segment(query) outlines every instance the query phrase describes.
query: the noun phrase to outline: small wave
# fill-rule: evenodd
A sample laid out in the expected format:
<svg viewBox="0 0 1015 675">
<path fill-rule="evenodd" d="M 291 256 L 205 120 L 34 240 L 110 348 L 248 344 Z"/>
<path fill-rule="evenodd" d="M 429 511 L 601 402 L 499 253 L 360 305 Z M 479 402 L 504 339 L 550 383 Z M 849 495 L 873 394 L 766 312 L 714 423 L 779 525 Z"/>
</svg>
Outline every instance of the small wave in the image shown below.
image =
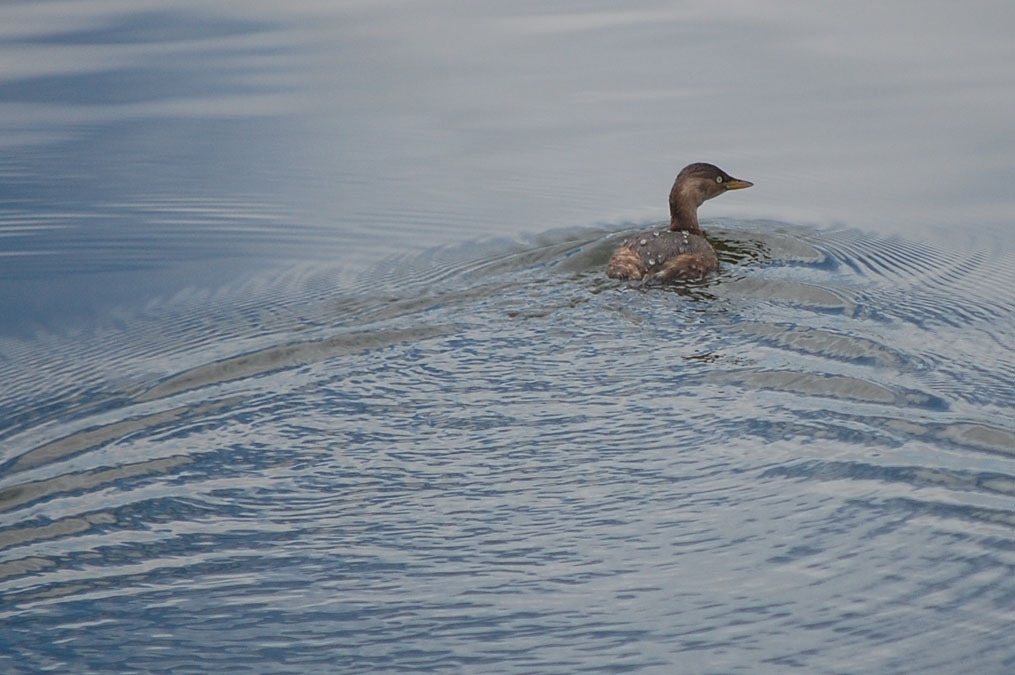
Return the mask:
<svg viewBox="0 0 1015 675">
<path fill-rule="evenodd" d="M 830 577 L 886 604 L 884 617 L 943 587 L 980 595 L 989 584 L 962 569 L 927 567 L 922 552 L 980 562 L 1012 547 L 1015 431 L 1003 412 L 1013 407 L 1011 351 L 999 318 L 1010 301 L 977 279 L 997 270 L 988 252 L 942 271 L 945 256 L 922 245 L 888 243 L 857 233 L 727 221 L 710 232 L 723 260 L 719 274 L 685 286 L 640 285 L 606 279 L 603 268 L 620 235 L 608 229 L 552 232 L 528 242 L 487 241 L 397 258 L 353 279 L 324 264 L 277 269 L 213 290 L 190 289 L 93 328 L 95 340 L 56 334 L 4 345 L 9 376 L 0 401 L 20 406 L 4 436 L 0 481 L 0 590 L 8 601 L 0 618 L 74 631 L 61 617 L 155 616 L 159 625 L 219 628 L 209 606 L 231 621 L 242 611 L 244 637 L 276 634 L 278 601 L 312 607 L 324 630 L 369 647 L 397 637 L 414 646 L 454 612 L 464 639 L 474 637 L 472 615 L 505 616 L 502 597 L 526 592 L 527 612 L 512 629 L 553 633 L 560 590 L 626 599 L 650 607 L 665 585 L 647 584 L 630 560 L 692 574 L 706 614 L 686 629 L 711 631 L 742 609 L 712 602 L 728 575 L 816 579 L 801 596 L 787 595 L 785 617 L 808 605 Z M 974 311 L 954 311 L 955 293 L 972 289 Z M 451 578 L 459 590 L 450 601 L 433 584 Z M 870 585 L 876 569 L 894 571 Z"/>
</svg>

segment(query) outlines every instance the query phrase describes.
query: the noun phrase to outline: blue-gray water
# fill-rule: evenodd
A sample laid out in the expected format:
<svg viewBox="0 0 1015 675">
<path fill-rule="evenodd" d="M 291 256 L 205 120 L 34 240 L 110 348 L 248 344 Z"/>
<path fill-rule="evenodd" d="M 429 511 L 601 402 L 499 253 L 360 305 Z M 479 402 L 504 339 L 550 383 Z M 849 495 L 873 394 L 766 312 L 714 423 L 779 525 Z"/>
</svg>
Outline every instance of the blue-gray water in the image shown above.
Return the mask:
<svg viewBox="0 0 1015 675">
<path fill-rule="evenodd" d="M 1000 673 L 1015 670 L 1015 229 L 1015 11 L 1003 2 L 809 5 L 803 3 L 533 2 L 186 2 L 97 0 L 81 2 L 9 2 L 0 7 L 0 661 L 3 672 L 613 672 Z M 721 272 L 701 282 L 666 287 L 609 281 L 602 269 L 624 234 L 666 219 L 666 194 L 677 170 L 690 161 L 711 161 L 757 185 L 704 204 L 700 216 L 722 258 Z"/>
</svg>

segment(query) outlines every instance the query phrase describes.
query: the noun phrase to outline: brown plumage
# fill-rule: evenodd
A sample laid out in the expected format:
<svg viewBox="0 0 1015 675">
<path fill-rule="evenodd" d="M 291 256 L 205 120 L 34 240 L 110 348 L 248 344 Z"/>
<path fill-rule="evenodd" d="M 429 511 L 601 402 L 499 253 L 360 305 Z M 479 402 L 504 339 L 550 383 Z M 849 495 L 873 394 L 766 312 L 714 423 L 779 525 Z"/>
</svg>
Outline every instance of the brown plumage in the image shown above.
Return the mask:
<svg viewBox="0 0 1015 675">
<path fill-rule="evenodd" d="M 687 166 L 678 174 L 670 193 L 671 220 L 669 230 L 660 229 L 641 232 L 624 241 L 610 259 L 607 268 L 607 275 L 613 278 L 634 280 L 648 278 L 656 278 L 664 281 L 700 277 L 718 268 L 718 260 L 714 251 L 702 234 L 697 217 L 697 208 L 705 201 L 730 190 L 750 187 L 753 183 L 731 177 L 716 166 L 705 163 L 695 163 Z"/>
</svg>

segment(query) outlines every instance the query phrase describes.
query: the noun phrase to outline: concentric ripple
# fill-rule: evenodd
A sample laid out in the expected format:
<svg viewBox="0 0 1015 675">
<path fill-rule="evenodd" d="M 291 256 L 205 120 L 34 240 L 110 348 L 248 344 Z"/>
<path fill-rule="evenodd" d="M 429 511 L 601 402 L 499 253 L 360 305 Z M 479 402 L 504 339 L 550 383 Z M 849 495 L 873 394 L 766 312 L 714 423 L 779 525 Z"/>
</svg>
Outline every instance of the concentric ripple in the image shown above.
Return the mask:
<svg viewBox="0 0 1015 675">
<path fill-rule="evenodd" d="M 601 270 L 623 233 L 588 229 L 551 232 L 531 242 L 487 242 L 394 259 L 341 289 L 341 271 L 319 265 L 273 270 L 218 290 L 181 294 L 93 328 L 95 341 L 55 334 L 3 345 L 4 425 L 0 477 L 0 586 L 5 652 L 41 669 L 71 662 L 68 645 L 84 626 L 91 639 L 74 653 L 97 669 L 204 668 L 268 659 L 282 671 L 411 669 L 578 670 L 608 661 L 626 669 L 661 667 L 708 647 L 712 670 L 733 670 L 745 661 L 829 673 L 848 661 L 855 671 L 990 670 L 1010 658 L 1015 476 L 1015 330 L 1015 264 L 979 241 L 951 251 L 847 230 L 820 231 L 783 223 L 721 221 L 709 229 L 724 264 L 717 277 L 681 286 L 613 282 Z"/>
</svg>

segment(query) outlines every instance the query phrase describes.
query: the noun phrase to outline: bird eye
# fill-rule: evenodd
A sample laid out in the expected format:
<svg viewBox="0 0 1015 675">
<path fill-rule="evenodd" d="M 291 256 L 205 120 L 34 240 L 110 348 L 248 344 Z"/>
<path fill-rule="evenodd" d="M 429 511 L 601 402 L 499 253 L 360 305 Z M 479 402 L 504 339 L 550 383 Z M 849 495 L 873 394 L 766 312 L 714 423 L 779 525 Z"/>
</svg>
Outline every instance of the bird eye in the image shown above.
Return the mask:
<svg viewBox="0 0 1015 675">
<path fill-rule="evenodd" d="M 721 183 L 723 182 L 723 178 L 721 175 L 716 177 L 716 181 L 717 183 Z"/>
</svg>

